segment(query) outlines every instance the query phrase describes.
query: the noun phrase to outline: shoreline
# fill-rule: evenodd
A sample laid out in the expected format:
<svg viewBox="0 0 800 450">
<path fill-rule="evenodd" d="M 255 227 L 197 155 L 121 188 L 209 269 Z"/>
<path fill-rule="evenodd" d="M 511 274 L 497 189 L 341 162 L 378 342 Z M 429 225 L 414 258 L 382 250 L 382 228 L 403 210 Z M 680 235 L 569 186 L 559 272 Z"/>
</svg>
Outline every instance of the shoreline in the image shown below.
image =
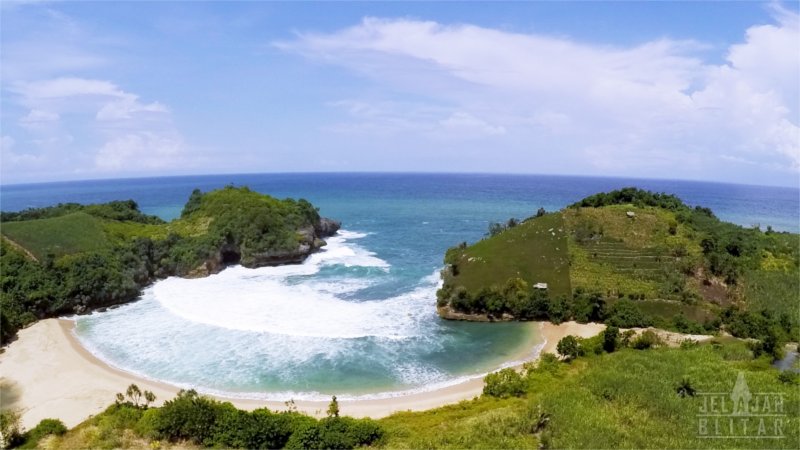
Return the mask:
<svg viewBox="0 0 800 450">
<path fill-rule="evenodd" d="M 70 428 L 101 412 L 113 403 L 117 392 L 123 392 L 129 384 L 135 383 L 143 390 L 151 390 L 157 397 L 156 406 L 174 397 L 181 388 L 164 382 L 148 379 L 114 367 L 99 359 L 82 345 L 73 333 L 75 321 L 64 319 L 46 319 L 20 331 L 17 340 L 8 345 L 0 357 L 0 393 L 3 409 L 14 409 L 21 413 L 21 425 L 29 430 L 44 418 L 59 418 Z M 400 395 L 367 399 L 339 399 L 342 415 L 379 418 L 403 411 L 420 411 L 468 400 L 481 395 L 483 387 L 483 374 L 456 383 L 423 391 L 395 391 Z M 541 352 L 554 352 L 559 339 L 568 334 L 584 337 L 595 335 L 605 327 L 601 324 L 579 324 L 572 322 L 557 325 L 539 322 L 530 322 L 530 336 L 517 352 L 500 367 L 520 367 L 523 362 L 536 359 Z M 287 410 L 286 401 L 249 399 L 202 393 L 218 400 L 230 402 L 238 408 L 248 410 L 265 407 L 275 410 Z M 324 416 L 329 400 L 295 400 L 294 405 L 297 410 L 316 417 Z"/>
</svg>

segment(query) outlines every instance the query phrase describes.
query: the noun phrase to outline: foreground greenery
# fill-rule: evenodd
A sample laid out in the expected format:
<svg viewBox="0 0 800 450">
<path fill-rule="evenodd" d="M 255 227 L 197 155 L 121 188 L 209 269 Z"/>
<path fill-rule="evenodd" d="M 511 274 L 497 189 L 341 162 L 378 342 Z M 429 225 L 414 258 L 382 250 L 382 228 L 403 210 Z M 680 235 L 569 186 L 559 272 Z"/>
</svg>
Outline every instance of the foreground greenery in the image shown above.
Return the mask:
<svg viewBox="0 0 800 450">
<path fill-rule="evenodd" d="M 736 336 L 797 341 L 800 336 L 800 315 L 796 306 L 800 289 L 800 235 L 739 226 L 721 221 L 708 208 L 690 207 L 674 196 L 627 188 L 621 190 L 594 195 L 555 213 L 538 212 L 536 216 L 521 221 L 511 220 L 505 225 L 491 224 L 486 238 L 472 245 L 463 243 L 446 251 L 443 288 L 438 293 L 438 306 L 443 317 L 473 320 L 501 320 L 598 321 L 621 327 L 655 326 L 678 331 L 697 333 L 726 331 Z M 546 283 L 547 289 L 535 289 L 536 283 Z"/>
<path fill-rule="evenodd" d="M 194 190 L 179 219 L 167 223 L 157 217 L 141 214 L 135 201 L 119 201 L 95 205 L 63 204 L 52 207 L 0 214 L 0 269 L 0 338 L 4 344 L 21 328 L 39 319 L 58 315 L 85 312 L 96 308 L 123 303 L 137 298 L 142 288 L 157 279 L 169 276 L 200 276 L 215 272 L 231 262 L 254 266 L 300 261 L 310 252 L 324 244 L 320 238 L 335 228 L 327 227 L 312 204 L 304 200 L 280 200 L 243 188 L 228 187 L 207 193 Z"/>
<path fill-rule="evenodd" d="M 590 339 L 574 339 L 579 349 L 574 355 L 560 359 L 546 353 L 538 362 L 526 364 L 522 372 L 509 369 L 487 376 L 484 394 L 476 399 L 422 412 L 401 412 L 377 421 L 337 417 L 338 407 L 329 408 L 327 419 L 317 420 L 293 411 L 276 412 L 263 409 L 245 412 L 187 391 L 157 409 L 119 402 L 67 433 L 37 440 L 40 446 L 50 448 L 140 448 L 210 446 L 241 448 L 350 448 L 361 446 L 404 449 L 435 448 L 794 448 L 800 447 L 800 393 L 796 378 L 771 368 L 769 358 L 756 356 L 748 343 L 729 338 L 702 344 L 688 341 L 679 348 L 664 348 L 655 336 L 632 337 L 612 330 Z M 704 401 L 701 392 L 731 392 L 739 373 L 743 374 L 752 393 L 769 392 L 782 396 L 781 410 L 783 438 L 763 440 L 745 439 L 700 439 L 697 419 Z"/>
</svg>

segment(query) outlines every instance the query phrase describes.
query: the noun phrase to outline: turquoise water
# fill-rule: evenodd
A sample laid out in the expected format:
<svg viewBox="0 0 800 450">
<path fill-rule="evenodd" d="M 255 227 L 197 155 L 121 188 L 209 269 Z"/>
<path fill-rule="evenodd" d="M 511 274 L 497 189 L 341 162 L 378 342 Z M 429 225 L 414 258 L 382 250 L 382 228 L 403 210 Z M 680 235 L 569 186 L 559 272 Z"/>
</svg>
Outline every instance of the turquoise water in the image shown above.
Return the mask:
<svg viewBox="0 0 800 450">
<path fill-rule="evenodd" d="M 106 312 L 78 318 L 76 330 L 81 342 L 101 358 L 118 367 L 145 376 L 207 391 L 259 398 L 322 398 L 335 393 L 343 398 L 436 387 L 485 372 L 522 353 L 534 351 L 526 324 L 479 324 L 441 321 L 435 314 L 435 291 L 445 249 L 461 241 L 473 241 L 483 236 L 489 222 L 532 215 L 540 206 L 553 211 L 595 192 L 633 185 L 653 190 L 675 193 L 690 204 L 711 207 L 721 218 L 745 225 L 770 225 L 779 230 L 799 231 L 800 190 L 676 181 L 536 176 L 397 174 L 286 174 L 282 175 L 235 175 L 3 186 L 0 190 L 3 211 L 68 201 L 93 202 L 134 198 L 144 211 L 168 219 L 176 217 L 193 188 L 212 189 L 232 183 L 281 197 L 304 197 L 320 207 L 322 215 L 343 221 L 343 231 L 321 252 L 300 265 L 258 269 L 230 268 L 217 275 L 199 280 L 166 279 L 146 289 L 140 301 Z"/>
</svg>

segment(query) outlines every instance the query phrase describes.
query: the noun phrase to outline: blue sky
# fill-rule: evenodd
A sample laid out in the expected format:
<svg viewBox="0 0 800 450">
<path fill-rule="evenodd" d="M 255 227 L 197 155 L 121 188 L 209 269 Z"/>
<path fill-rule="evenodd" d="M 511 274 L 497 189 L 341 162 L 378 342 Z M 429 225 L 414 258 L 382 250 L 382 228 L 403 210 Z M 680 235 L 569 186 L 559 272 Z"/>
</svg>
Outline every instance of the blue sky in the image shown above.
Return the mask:
<svg viewBox="0 0 800 450">
<path fill-rule="evenodd" d="M 77 179 L 215 173 L 345 171 L 510 172 L 676 178 L 797 186 L 800 167 L 800 24 L 798 3 L 718 2 L 510 2 L 289 3 L 285 2 L 2 2 L 2 90 L 0 177 L 2 184 Z"/>
</svg>

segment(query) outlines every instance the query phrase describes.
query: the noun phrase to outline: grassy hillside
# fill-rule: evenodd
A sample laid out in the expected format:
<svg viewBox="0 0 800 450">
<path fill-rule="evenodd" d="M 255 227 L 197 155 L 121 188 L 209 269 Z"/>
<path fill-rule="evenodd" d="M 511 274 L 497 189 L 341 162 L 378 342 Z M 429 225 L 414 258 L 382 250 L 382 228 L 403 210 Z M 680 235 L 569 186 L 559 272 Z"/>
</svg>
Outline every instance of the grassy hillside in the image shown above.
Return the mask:
<svg viewBox="0 0 800 450">
<path fill-rule="evenodd" d="M 93 251 L 108 248 L 109 243 L 104 232 L 102 220 L 96 217 L 83 212 L 74 212 L 63 216 L 33 220 L 2 223 L 0 230 L 4 236 L 33 254 L 37 259 L 42 260 L 49 254 L 58 257 L 74 253 Z"/>
<path fill-rule="evenodd" d="M 485 239 L 463 249 L 457 248 L 448 254 L 448 262 L 452 269 L 447 276 L 449 281 L 458 286 L 463 286 L 470 291 L 478 291 L 482 286 L 503 285 L 510 278 L 519 278 L 531 285 L 541 282 L 547 283 L 550 291 L 555 295 L 571 295 L 567 234 L 561 213 L 555 213 L 524 222 L 491 239 Z"/>
<path fill-rule="evenodd" d="M 139 409 L 115 406 L 60 436 L 39 437 L 39 445 L 51 448 L 158 448 L 215 446 L 256 448 L 250 439 L 260 436 L 261 441 L 277 447 L 296 448 L 301 441 L 306 448 L 326 448 L 336 442 L 338 448 L 352 448 L 358 442 L 385 449 L 546 448 L 796 448 L 800 445 L 800 393 L 795 378 L 783 375 L 769 366 L 769 359 L 755 357 L 743 342 L 728 339 L 706 344 L 644 350 L 625 348 L 612 353 L 592 352 L 565 363 L 549 356 L 527 367 L 523 374 L 491 385 L 503 387 L 515 386 L 513 394 L 497 397 L 485 394 L 473 400 L 422 412 L 401 412 L 380 420 L 361 423 L 344 418 L 319 421 L 285 413 L 245 413 L 211 401 L 174 402 L 167 408 Z M 700 437 L 699 415 L 705 401 L 704 393 L 714 392 L 729 396 L 740 373 L 753 393 L 772 393 L 782 398 L 782 406 L 772 406 L 766 425 L 773 434 L 773 419 L 781 419 L 781 436 L 776 439 L 709 439 Z M 201 425 L 186 441 L 177 431 Z M 757 433 L 757 418 L 750 418 L 748 437 Z M 259 434 L 247 434 L 259 426 L 265 426 Z M 738 434 L 745 434 L 737 422 Z"/>
<path fill-rule="evenodd" d="M 551 320 L 611 320 L 621 326 L 657 326 L 691 332 L 735 330 L 745 337 L 760 337 L 771 326 L 779 327 L 784 338 L 796 340 L 800 337 L 800 315 L 796 309 L 800 288 L 800 236 L 742 227 L 720 221 L 709 209 L 689 207 L 673 196 L 627 188 L 622 190 L 594 195 L 558 212 L 530 218 L 515 226 L 491 226 L 490 236 L 471 245 L 464 244 L 450 249 L 445 256 L 444 285 L 437 295 L 440 312 L 444 317 L 474 319 L 482 317 Z M 548 282 L 548 292 L 532 288 L 536 282 Z"/>
<path fill-rule="evenodd" d="M 704 345 L 684 349 L 662 348 L 643 351 L 628 349 L 609 354 L 587 356 L 568 363 L 543 363 L 523 376 L 525 394 L 520 398 L 495 398 L 484 396 L 476 400 L 420 413 L 401 413 L 380 421 L 387 429 L 386 448 L 718 448 L 796 448 L 800 442 L 800 392 L 796 385 L 779 382 L 777 371 L 769 368 L 767 359 L 755 359 L 739 342 L 720 345 Z M 785 403 L 784 439 L 755 440 L 749 439 L 706 439 L 698 437 L 698 415 L 703 402 L 702 395 L 682 397 L 676 391 L 684 379 L 697 391 L 730 393 L 740 371 L 744 375 L 751 391 L 781 393 Z"/>
</svg>

